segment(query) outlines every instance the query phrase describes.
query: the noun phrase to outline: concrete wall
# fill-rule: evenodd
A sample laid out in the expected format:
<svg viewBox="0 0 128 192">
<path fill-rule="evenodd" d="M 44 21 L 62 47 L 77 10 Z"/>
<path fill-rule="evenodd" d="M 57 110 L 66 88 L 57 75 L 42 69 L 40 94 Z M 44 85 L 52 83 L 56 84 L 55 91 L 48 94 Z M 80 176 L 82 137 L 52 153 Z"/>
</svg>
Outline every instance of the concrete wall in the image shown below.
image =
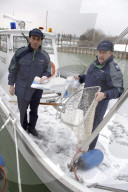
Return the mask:
<svg viewBox="0 0 128 192">
<path fill-rule="evenodd" d="M 91 48 L 79 47 L 73 47 L 61 46 L 63 47 L 58 47 L 58 51 L 61 52 L 75 53 L 86 54 L 92 55 L 96 55 L 97 51 L 95 48 Z M 114 51 L 114 56 L 117 58 L 121 58 L 128 59 L 128 52 L 126 52 Z"/>
</svg>

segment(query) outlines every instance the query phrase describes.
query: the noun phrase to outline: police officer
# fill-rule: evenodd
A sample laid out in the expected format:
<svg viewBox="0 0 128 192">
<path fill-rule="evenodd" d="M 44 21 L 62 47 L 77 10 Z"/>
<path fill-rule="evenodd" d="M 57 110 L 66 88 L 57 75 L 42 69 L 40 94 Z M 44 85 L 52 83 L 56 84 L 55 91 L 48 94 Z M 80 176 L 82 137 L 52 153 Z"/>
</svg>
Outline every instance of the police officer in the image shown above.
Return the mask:
<svg viewBox="0 0 128 192">
<path fill-rule="evenodd" d="M 9 68 L 8 83 L 10 86 L 9 91 L 12 96 L 15 94 L 17 97 L 18 102 L 18 106 L 20 113 L 20 118 L 21 126 L 30 133 L 35 136 L 39 135 L 35 128 L 38 117 L 38 108 L 41 96 L 42 96 L 42 90 L 36 89 L 31 88 L 31 85 L 35 77 L 36 76 L 40 77 L 42 82 L 46 79 L 51 75 L 51 64 L 49 56 L 45 51 L 43 51 L 41 47 L 44 36 L 42 32 L 38 29 L 35 28 L 29 32 L 29 44 L 27 47 L 23 47 L 17 50 L 12 59 Z M 27 117 L 27 110 L 28 106 L 30 106 L 29 119 L 29 121 Z"/>
<path fill-rule="evenodd" d="M 121 71 L 119 67 L 113 60 L 113 53 L 114 47 L 112 42 L 108 40 L 104 40 L 98 45 L 97 50 L 97 54 L 96 59 L 89 67 L 86 74 L 75 77 L 75 79 L 79 79 L 80 84 L 81 83 L 85 83 L 84 87 L 100 86 L 101 87 L 101 91 L 96 93 L 96 99 L 98 102 L 98 104 L 96 108 L 94 120 L 93 127 L 92 131 L 94 131 L 98 125 L 99 125 L 102 120 L 107 108 L 109 100 L 112 99 L 118 98 L 122 93 L 124 89 L 123 86 L 123 77 Z M 98 136 L 97 136 L 90 145 L 89 148 L 90 150 L 94 149 L 98 138 Z"/>
</svg>

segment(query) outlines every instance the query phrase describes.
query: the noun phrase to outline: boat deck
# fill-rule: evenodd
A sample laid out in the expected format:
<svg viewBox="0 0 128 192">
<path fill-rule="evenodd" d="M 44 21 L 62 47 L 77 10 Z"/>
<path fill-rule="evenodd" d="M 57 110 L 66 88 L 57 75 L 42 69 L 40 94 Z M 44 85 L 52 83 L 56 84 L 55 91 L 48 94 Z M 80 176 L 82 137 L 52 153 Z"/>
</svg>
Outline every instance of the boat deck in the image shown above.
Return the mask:
<svg viewBox="0 0 128 192">
<path fill-rule="evenodd" d="M 118 113 L 116 113 L 114 118 L 107 124 L 100 134 L 99 141 L 96 147 L 103 151 L 104 155 L 104 159 L 102 163 L 97 167 L 87 171 L 79 170 L 77 172 L 78 176 L 80 176 L 86 184 L 90 185 L 96 183 L 103 185 L 112 186 L 114 185 L 117 188 L 126 190 L 128 187 L 128 175 L 127 171 L 128 167 L 127 154 L 123 158 L 112 155 L 111 150 L 110 143 L 117 142 L 118 144 L 122 142 L 124 146 L 128 146 L 128 136 L 127 132 L 128 116 L 125 117 L 125 118 Z M 61 169 L 64 173 L 75 179 L 73 172 L 69 172 L 67 165 L 71 160 L 75 153 L 77 149 L 77 140 L 72 130 L 68 126 L 61 122 L 61 120 L 56 118 L 56 110 L 51 106 L 45 106 L 39 105 L 39 118 L 37 123 L 36 128 L 39 133 L 39 137 L 33 137 L 30 133 L 30 139 L 37 144 L 40 149 L 44 152 L 46 156 L 50 158 L 57 167 L 57 169 Z M 16 119 L 17 117 L 17 123 L 20 127 L 19 115 L 18 110 L 17 103 L 8 102 L 13 99 L 4 91 L 2 87 L 0 87 L 0 96 L 4 102 L 9 107 L 13 114 L 17 114 Z M 97 188 L 93 191 L 98 191 Z M 112 128 L 114 124 L 114 130 Z"/>
</svg>

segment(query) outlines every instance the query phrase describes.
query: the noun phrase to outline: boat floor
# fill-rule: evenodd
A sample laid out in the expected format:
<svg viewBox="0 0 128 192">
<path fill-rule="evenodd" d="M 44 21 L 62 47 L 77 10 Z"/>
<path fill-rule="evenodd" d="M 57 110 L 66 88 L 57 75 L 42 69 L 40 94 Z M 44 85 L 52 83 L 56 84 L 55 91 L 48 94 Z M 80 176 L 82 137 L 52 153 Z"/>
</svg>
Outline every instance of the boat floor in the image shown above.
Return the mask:
<svg viewBox="0 0 128 192">
<path fill-rule="evenodd" d="M 116 188 L 121 189 L 128 190 L 128 149 L 121 154 L 118 153 L 123 145 L 123 150 L 128 148 L 128 115 L 124 114 L 116 113 L 109 123 L 107 124 L 101 132 L 99 138 L 96 148 L 101 149 L 104 154 L 104 159 L 102 163 L 97 167 L 87 171 L 79 170 L 77 172 L 78 176 L 80 176 L 83 180 L 86 185 L 90 185 L 94 183 L 98 183 L 98 184 Z M 38 146 L 52 161 L 57 167 L 57 169 L 61 169 L 64 173 L 75 179 L 74 174 L 68 170 L 67 165 L 71 160 L 75 153 L 77 149 L 77 140 L 72 130 L 68 126 L 61 122 L 61 120 L 56 118 L 56 110 L 51 106 L 45 106 L 39 105 L 39 116 L 36 128 L 39 133 L 39 138 L 35 137 L 30 134 L 30 139 L 34 141 Z M 5 92 L 0 85 L 0 97 L 5 101 L 3 102 L 9 107 L 13 114 L 17 114 L 18 125 L 20 126 L 19 115 L 18 110 L 17 103 L 10 103 L 9 101 L 14 99 Z M 112 151 L 113 142 L 119 145 L 120 149 L 115 147 Z M 98 189 L 93 189 L 93 191 L 103 191 Z M 118 152 L 114 154 L 115 150 Z"/>
</svg>

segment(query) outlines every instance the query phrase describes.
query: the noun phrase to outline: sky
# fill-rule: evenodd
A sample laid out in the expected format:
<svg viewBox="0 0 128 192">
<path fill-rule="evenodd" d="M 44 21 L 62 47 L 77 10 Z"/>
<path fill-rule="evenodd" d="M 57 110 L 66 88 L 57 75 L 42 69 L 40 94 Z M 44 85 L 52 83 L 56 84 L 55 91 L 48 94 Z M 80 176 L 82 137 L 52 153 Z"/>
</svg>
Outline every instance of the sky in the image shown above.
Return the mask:
<svg viewBox="0 0 128 192">
<path fill-rule="evenodd" d="M 117 36 L 128 27 L 127 19 L 128 17 L 128 0 L 35 0 L 26 0 L 28 1 L 22 0 L 0 0 L 0 27 L 10 27 L 9 23 L 12 21 L 5 18 L 3 18 L 3 14 L 14 15 L 15 17 L 24 19 L 32 21 L 32 23 L 27 23 L 25 27 L 29 29 L 37 27 L 42 26 L 46 28 L 46 13 L 48 10 L 47 24 L 47 28 L 51 27 L 54 33 L 72 34 L 79 36 L 85 32 L 89 29 L 93 28 L 102 30 L 106 35 L 110 35 Z"/>
</svg>

